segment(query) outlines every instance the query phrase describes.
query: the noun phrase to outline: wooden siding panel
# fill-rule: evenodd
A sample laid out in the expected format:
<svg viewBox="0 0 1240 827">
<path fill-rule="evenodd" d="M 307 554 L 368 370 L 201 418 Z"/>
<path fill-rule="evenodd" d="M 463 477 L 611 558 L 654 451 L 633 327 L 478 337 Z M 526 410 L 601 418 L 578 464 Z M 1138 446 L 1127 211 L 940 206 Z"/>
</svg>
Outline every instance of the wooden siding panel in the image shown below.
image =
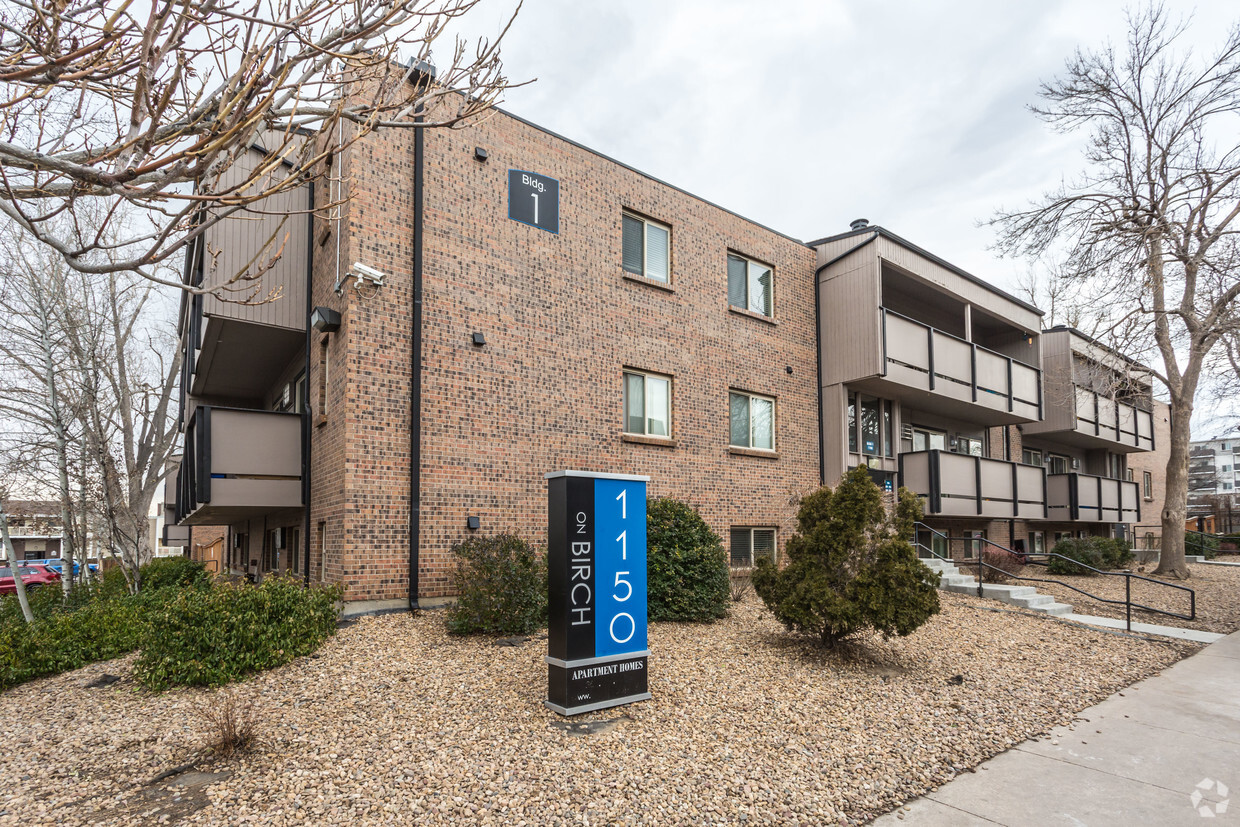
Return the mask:
<svg viewBox="0 0 1240 827">
<path fill-rule="evenodd" d="M 877 376 L 882 373 L 882 338 L 879 305 L 880 297 L 877 262 L 866 248 L 834 265 L 819 275 L 821 308 L 820 317 L 824 384 L 831 385 Z"/>
<path fill-rule="evenodd" d="M 305 308 L 308 244 L 310 220 L 304 211 L 309 208 L 309 184 L 272 196 L 255 205 L 252 212 L 241 211 L 205 231 L 204 286 L 220 286 L 239 273 L 262 274 L 258 284 L 229 294 L 235 301 L 224 301 L 212 295 L 204 297 L 204 314 L 299 330 L 304 330 L 307 322 Z M 255 168 L 262 156 L 256 149 L 226 173 L 226 177 L 239 180 Z M 261 303 L 239 304 L 242 299 Z"/>
</svg>

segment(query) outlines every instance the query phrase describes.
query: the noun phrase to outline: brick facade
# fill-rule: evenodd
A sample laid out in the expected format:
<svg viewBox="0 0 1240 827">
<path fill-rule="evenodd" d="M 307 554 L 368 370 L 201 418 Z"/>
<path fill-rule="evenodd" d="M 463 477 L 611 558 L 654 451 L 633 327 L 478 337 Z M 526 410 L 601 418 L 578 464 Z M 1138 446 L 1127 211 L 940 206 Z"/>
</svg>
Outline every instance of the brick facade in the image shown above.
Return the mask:
<svg viewBox="0 0 1240 827">
<path fill-rule="evenodd" d="M 546 472 L 564 468 L 648 474 L 651 496 L 671 495 L 696 505 L 712 528 L 726 539 L 730 525 L 776 526 L 780 545 L 793 529 L 796 498 L 819 483 L 812 249 L 507 115 L 496 114 L 477 126 L 425 134 L 422 397 L 418 420 L 422 435 L 420 597 L 449 595 L 453 544 L 467 537 L 466 518 L 479 516 L 481 535 L 513 530 L 540 544 L 546 539 Z M 340 253 L 341 272 L 358 260 L 385 273 L 383 287 L 348 285 L 339 297 L 334 292 L 337 257 L 334 221 L 317 222 L 313 302 L 341 312 L 342 330 L 326 337 L 330 363 L 326 413 L 316 416 L 313 457 L 312 535 L 317 549 L 321 524 L 326 531 L 326 579 L 345 583 L 348 599 L 391 599 L 407 595 L 409 513 L 413 221 L 413 135 L 406 130 L 371 135 L 344 153 L 348 195 Z M 672 439 L 663 445 L 622 436 L 622 372 L 626 367 L 672 376 Z M 627 209 L 671 225 L 671 284 L 657 285 L 626 274 L 621 267 L 621 215 Z M 729 450 L 728 395 L 731 388 L 776 398 L 776 456 L 745 455 Z M 560 181 L 560 231 L 556 235 L 507 218 L 507 169 L 533 170 Z M 774 266 L 774 320 L 728 308 L 727 256 L 732 250 Z M 316 333 L 309 388 L 312 405 L 318 400 L 320 339 Z M 485 164 L 473 157 L 477 145 L 490 152 Z M 481 348 L 469 338 L 475 330 L 487 336 Z"/>
</svg>

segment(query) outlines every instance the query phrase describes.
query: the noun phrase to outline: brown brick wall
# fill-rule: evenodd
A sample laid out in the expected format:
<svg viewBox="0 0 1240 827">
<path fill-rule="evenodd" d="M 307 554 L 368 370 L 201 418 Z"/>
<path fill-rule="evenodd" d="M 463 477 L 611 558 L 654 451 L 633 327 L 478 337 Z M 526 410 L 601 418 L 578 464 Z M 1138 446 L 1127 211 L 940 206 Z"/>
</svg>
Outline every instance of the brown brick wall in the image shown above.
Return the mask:
<svg viewBox="0 0 1240 827">
<path fill-rule="evenodd" d="M 819 481 L 811 249 L 504 115 L 463 131 L 427 133 L 425 205 L 421 595 L 432 597 L 448 594 L 452 544 L 466 537 L 466 517 L 480 516 L 483 534 L 515 530 L 541 544 L 546 534 L 546 472 L 563 468 L 649 474 L 651 495 L 672 495 L 692 502 L 726 542 L 729 525 L 778 526 L 782 543 L 794 527 L 794 499 Z M 344 298 L 331 295 L 335 264 L 334 239 L 316 250 L 315 303 L 340 309 L 345 324 L 333 343 L 347 362 L 347 376 L 334 372 L 326 424 L 315 428 L 313 522 L 328 521 L 328 579 L 345 581 L 350 599 L 399 598 L 407 590 L 413 157 L 410 132 L 385 132 L 351 149 L 345 266 L 359 260 L 387 274 L 383 288 L 347 289 Z M 673 376 L 673 446 L 637 444 L 621 438 L 621 376 L 624 366 Z M 621 266 L 621 213 L 626 207 L 672 226 L 671 291 L 625 278 Z M 734 455 L 728 451 L 728 388 L 741 389 L 777 398 L 777 458 Z M 507 169 L 528 169 L 561 181 L 560 234 L 553 234 L 507 219 Z M 775 324 L 727 309 L 726 257 L 732 249 L 775 267 Z M 480 349 L 469 342 L 471 331 L 484 332 L 488 343 Z M 475 145 L 489 149 L 488 162 L 474 160 Z M 311 371 L 310 398 L 316 400 L 317 368 Z"/>
</svg>

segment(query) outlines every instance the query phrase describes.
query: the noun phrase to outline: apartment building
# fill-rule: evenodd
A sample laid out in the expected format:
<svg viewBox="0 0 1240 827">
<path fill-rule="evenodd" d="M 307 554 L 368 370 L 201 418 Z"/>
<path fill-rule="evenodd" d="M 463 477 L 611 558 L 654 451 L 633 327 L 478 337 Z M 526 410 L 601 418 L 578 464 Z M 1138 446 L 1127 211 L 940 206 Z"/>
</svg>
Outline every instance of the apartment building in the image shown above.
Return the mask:
<svg viewBox="0 0 1240 827">
<path fill-rule="evenodd" d="M 1071 328 L 1042 331 L 1040 311 L 884 229 L 857 223 L 850 232 L 810 243 L 817 251 L 823 370 L 822 412 L 825 478 L 830 482 L 857 465 L 868 466 L 876 482 L 888 488 L 901 484 L 923 496 L 930 533 L 926 540 L 941 553 L 975 551 L 986 543 L 1033 552 L 1046 551 L 1063 536 L 1111 535 L 1141 521 L 1140 485 L 1129 480 L 1126 455 L 1155 448 L 1149 381 L 1138 367 Z"/>
<path fill-rule="evenodd" d="M 1188 511 L 1190 522 L 1198 517 L 1215 516 L 1217 530 L 1230 533 L 1240 524 L 1240 501 L 1237 497 L 1240 487 L 1240 438 L 1234 438 L 1194 441 L 1190 443 Z"/>
<path fill-rule="evenodd" d="M 220 222 L 187 258 L 186 278 L 197 287 L 227 283 L 275 237 L 284 253 L 262 278 L 278 299 L 253 306 L 198 295 L 186 302 L 182 332 L 184 458 L 168 492 L 179 526 L 226 526 L 223 568 L 256 577 L 280 571 L 345 585 L 347 599 L 439 600 L 451 596 L 452 546 L 470 536 L 515 530 L 537 544 L 546 540 L 546 472 L 567 468 L 648 475 L 650 494 L 688 500 L 725 541 L 735 566 L 782 554 L 801 495 L 862 463 L 886 486 L 909 485 L 926 499 L 929 522 L 947 535 L 1010 544 L 1054 531 L 1109 533 L 1136 517 L 1117 457 L 1144 447 L 1135 406 L 1076 410 L 1036 437 L 1043 460 L 1025 454 L 1020 429 L 1046 420 L 1041 312 L 879 227 L 857 224 L 850 232 L 805 244 L 503 111 L 463 130 L 372 133 L 331 159 L 331 184 L 290 191 L 256 217 Z"/>
</svg>

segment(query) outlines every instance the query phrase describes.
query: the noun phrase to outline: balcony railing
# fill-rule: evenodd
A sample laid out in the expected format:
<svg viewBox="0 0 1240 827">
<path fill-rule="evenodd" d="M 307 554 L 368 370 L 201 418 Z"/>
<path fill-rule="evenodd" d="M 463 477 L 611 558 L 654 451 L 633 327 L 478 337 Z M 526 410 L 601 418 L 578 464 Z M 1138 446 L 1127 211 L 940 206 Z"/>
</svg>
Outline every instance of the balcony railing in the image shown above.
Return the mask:
<svg viewBox="0 0 1240 827">
<path fill-rule="evenodd" d="M 984 517 L 1018 519 L 1044 519 L 1046 515 L 1046 476 L 1041 467 L 970 455 L 931 450 L 899 454 L 900 484 L 924 498 L 926 515 L 935 516 Z"/>
<path fill-rule="evenodd" d="M 175 517 L 179 524 L 205 524 L 212 518 L 228 520 L 251 514 L 283 508 L 296 508 L 302 506 L 301 467 L 302 418 L 299 414 L 200 406 L 192 413 L 186 425 L 184 454 L 179 474 Z"/>
<path fill-rule="evenodd" d="M 884 345 L 884 369 L 886 378 L 908 386 L 1032 420 L 1041 419 L 1041 370 L 881 307 Z"/>
<path fill-rule="evenodd" d="M 1051 521 L 1080 521 L 1084 522 L 1137 523 L 1141 519 L 1139 483 L 1105 477 L 1076 473 L 1047 475 L 1047 519 Z"/>
<path fill-rule="evenodd" d="M 1074 384 L 1076 418 L 1076 431 L 1084 435 L 1097 437 L 1143 450 L 1154 450 L 1153 420 L 1152 413 L 1120 401 L 1099 394 L 1087 388 Z"/>
</svg>

